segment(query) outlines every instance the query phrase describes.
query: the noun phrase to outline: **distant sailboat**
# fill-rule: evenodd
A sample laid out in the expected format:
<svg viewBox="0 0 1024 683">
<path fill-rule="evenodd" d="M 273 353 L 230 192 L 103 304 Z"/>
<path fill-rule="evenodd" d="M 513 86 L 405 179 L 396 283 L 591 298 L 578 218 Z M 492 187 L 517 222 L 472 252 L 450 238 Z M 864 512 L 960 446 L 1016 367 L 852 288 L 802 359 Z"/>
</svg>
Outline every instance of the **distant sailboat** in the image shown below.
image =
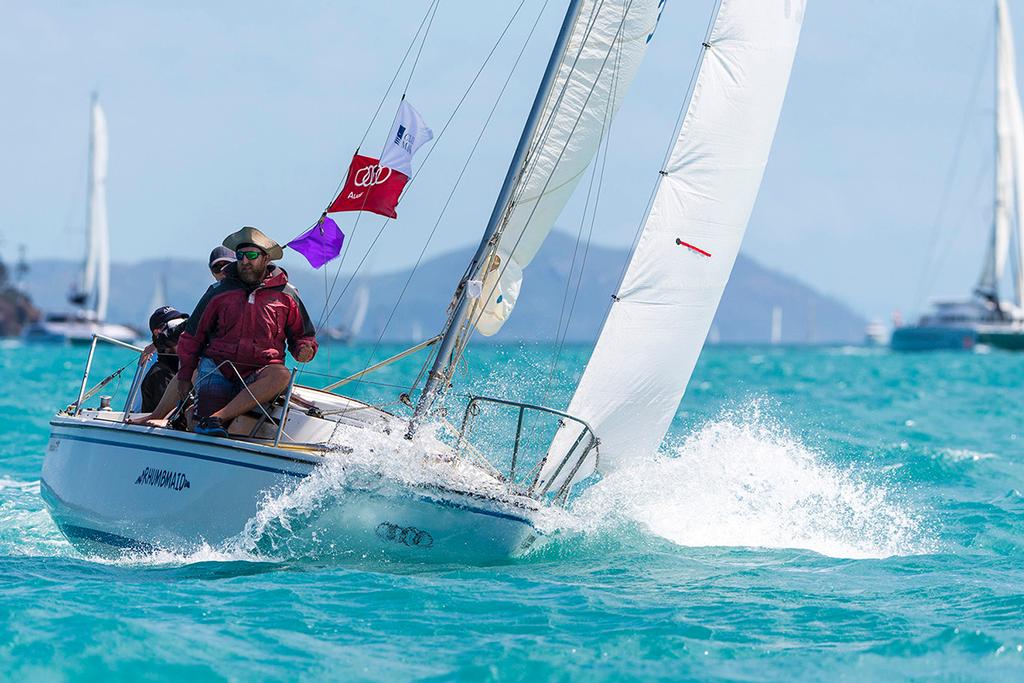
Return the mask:
<svg viewBox="0 0 1024 683">
<path fill-rule="evenodd" d="M 1024 119 L 1016 79 L 1015 54 L 1011 23 L 1005 0 L 996 0 L 996 42 L 995 127 L 996 141 L 994 199 L 994 215 L 980 277 L 971 299 L 934 302 L 930 311 L 921 317 L 917 324 L 896 328 L 891 337 L 892 349 L 904 351 L 951 349 L 971 349 L 980 344 L 1014 350 L 1024 350 L 1024 243 L 1022 232 L 1024 224 Z M 1000 291 L 1005 279 L 1010 279 L 1013 292 L 1013 300 L 1002 299 Z M 1010 264 L 1010 277 L 1006 278 L 1008 260 Z"/>
<path fill-rule="evenodd" d="M 161 272 L 156 275 L 154 289 L 147 312 L 147 314 L 161 307 L 168 305 L 167 289 L 166 282 L 166 277 L 165 273 Z"/>
<path fill-rule="evenodd" d="M 773 345 L 781 344 L 782 336 L 783 310 L 781 306 L 777 305 L 772 306 L 771 319 L 770 342 Z"/>
<path fill-rule="evenodd" d="M 719 329 L 717 325 L 712 325 L 709 333 L 707 339 L 708 344 L 716 345 L 721 343 L 721 337 Z"/>
<path fill-rule="evenodd" d="M 106 323 L 110 283 L 109 242 L 106 199 L 106 188 L 108 157 L 108 136 L 105 116 L 94 93 L 91 106 L 86 246 L 86 252 L 80 280 L 68 295 L 69 302 L 78 309 L 70 314 L 49 314 L 41 321 L 30 326 L 25 333 L 25 339 L 32 341 L 52 341 L 76 343 L 89 343 L 95 333 L 127 342 L 132 341 L 138 336 L 134 330 L 122 325 Z"/>
<path fill-rule="evenodd" d="M 365 323 L 370 301 L 370 289 L 364 282 L 356 290 L 352 304 L 347 315 L 348 324 L 335 328 L 327 328 L 323 331 L 324 335 L 333 341 L 349 344 L 354 343 L 358 338 Z"/>
</svg>

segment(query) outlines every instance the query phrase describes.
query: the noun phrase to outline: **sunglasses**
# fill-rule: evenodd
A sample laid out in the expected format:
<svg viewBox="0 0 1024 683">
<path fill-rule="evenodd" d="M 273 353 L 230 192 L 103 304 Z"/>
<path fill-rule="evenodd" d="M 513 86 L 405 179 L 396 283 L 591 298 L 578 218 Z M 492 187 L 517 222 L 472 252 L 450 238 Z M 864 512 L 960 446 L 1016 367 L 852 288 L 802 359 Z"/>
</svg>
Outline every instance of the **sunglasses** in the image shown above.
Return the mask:
<svg viewBox="0 0 1024 683">
<path fill-rule="evenodd" d="M 237 260 L 241 261 L 244 259 L 255 260 L 262 256 L 263 252 L 255 250 L 251 251 L 247 250 L 243 251 L 239 250 L 241 251 L 236 251 L 235 255 Z"/>
<path fill-rule="evenodd" d="M 219 274 L 227 267 L 228 263 L 223 261 L 216 263 L 210 267 L 211 272 L 215 274 Z"/>
</svg>

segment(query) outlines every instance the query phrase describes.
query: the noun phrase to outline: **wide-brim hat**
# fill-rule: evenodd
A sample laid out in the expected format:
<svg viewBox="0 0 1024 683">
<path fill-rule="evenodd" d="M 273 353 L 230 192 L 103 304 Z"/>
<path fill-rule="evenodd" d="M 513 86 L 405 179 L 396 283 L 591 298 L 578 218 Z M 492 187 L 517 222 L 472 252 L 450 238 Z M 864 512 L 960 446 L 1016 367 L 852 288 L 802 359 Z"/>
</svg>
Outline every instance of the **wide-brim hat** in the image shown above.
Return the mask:
<svg viewBox="0 0 1024 683">
<path fill-rule="evenodd" d="M 237 251 L 242 245 L 253 244 L 266 252 L 270 260 L 280 260 L 283 256 L 283 250 L 280 245 L 259 230 L 253 227 L 246 226 L 226 237 L 222 245 L 233 251 Z"/>
</svg>

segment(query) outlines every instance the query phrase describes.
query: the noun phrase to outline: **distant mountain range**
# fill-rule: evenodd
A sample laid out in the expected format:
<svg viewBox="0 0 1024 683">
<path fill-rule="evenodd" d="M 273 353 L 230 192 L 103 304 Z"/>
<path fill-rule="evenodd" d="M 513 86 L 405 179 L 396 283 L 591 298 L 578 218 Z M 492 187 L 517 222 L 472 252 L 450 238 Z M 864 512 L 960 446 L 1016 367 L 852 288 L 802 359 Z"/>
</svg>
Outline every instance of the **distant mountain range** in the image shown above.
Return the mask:
<svg viewBox="0 0 1024 683">
<path fill-rule="evenodd" d="M 527 271 L 516 310 L 494 341 L 544 341 L 553 339 L 563 310 L 573 309 L 566 337 L 569 342 L 590 342 L 596 339 L 628 254 L 626 250 L 590 245 L 583 265 L 583 248 L 577 254 L 570 287 L 566 284 L 576 240 L 563 232 L 552 233 Z M 782 343 L 854 343 L 861 342 L 867 321 L 843 303 L 822 294 L 792 278 L 767 268 L 740 254 L 711 332 L 711 341 L 726 343 L 764 343 L 769 341 L 773 306 L 782 309 Z M 410 279 L 410 271 L 378 274 L 359 279 L 336 308 L 329 323 L 343 328 L 351 317 L 355 286 L 366 286 L 370 292 L 370 304 L 360 339 L 395 341 L 419 340 L 441 328 L 449 299 L 473 252 L 469 248 L 443 254 L 422 263 Z M 158 276 L 166 279 L 167 303 L 189 311 L 212 281 L 202 260 L 182 259 L 112 265 L 109 320 L 143 328 L 151 310 Z M 78 271 L 79 263 L 55 260 L 34 261 L 25 284 L 36 306 L 47 311 L 67 311 L 66 294 Z M 289 273 L 315 321 L 319 320 L 324 300 L 324 275 L 305 267 L 293 267 Z M 347 276 L 341 275 L 336 292 L 340 292 Z M 394 306 L 404 288 L 402 300 Z"/>
</svg>

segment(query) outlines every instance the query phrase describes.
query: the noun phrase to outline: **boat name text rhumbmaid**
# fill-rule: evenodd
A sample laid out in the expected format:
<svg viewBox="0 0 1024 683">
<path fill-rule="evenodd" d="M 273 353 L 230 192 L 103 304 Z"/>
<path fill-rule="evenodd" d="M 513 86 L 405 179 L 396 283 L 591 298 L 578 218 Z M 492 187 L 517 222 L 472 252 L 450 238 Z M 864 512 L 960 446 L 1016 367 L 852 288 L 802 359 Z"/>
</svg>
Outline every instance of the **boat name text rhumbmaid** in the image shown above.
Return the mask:
<svg viewBox="0 0 1024 683">
<path fill-rule="evenodd" d="M 146 467 L 138 477 L 135 482 L 136 485 L 146 485 L 164 488 L 172 489 L 176 491 L 180 491 L 185 488 L 190 488 L 190 483 L 184 474 L 161 469 Z"/>
</svg>

